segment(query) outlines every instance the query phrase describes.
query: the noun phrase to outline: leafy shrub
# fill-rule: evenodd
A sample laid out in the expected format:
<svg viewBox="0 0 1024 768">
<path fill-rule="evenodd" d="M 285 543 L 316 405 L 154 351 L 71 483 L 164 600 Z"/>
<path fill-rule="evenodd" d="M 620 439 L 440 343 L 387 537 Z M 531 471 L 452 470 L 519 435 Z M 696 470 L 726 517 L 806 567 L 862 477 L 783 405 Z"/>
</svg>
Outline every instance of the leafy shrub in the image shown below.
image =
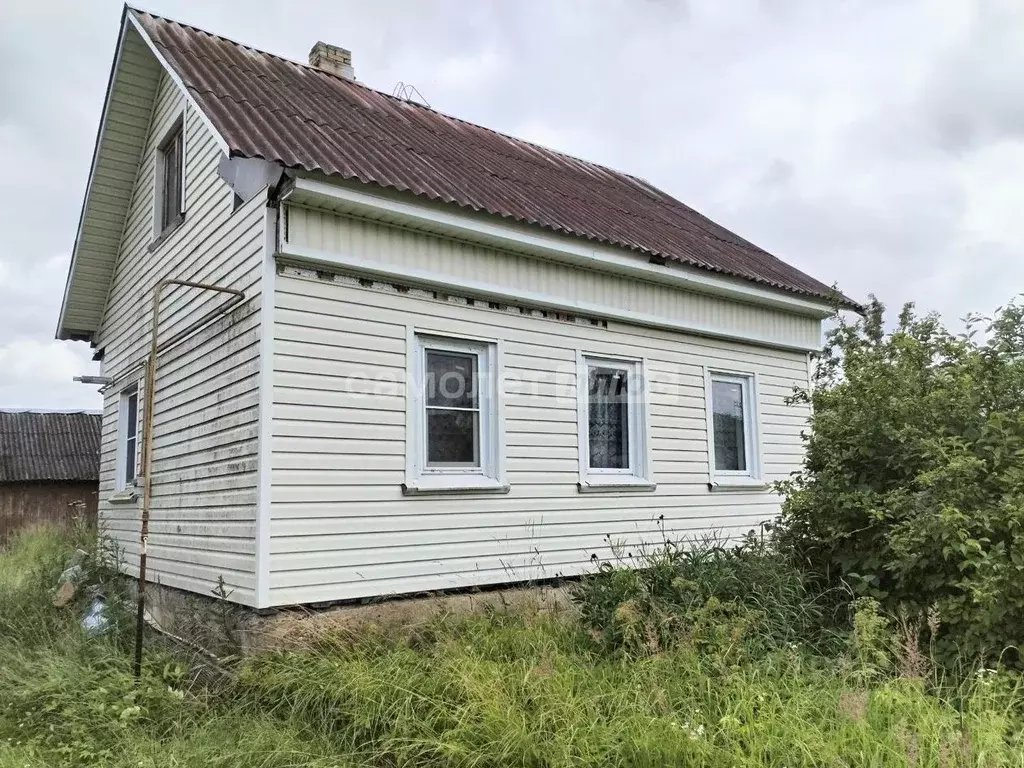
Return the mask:
<svg viewBox="0 0 1024 768">
<path fill-rule="evenodd" d="M 794 396 L 812 404 L 812 425 L 803 469 L 780 488 L 787 496 L 776 535 L 802 566 L 828 583 L 847 582 L 857 594 L 877 598 L 888 613 L 910 610 L 922 617 L 928 610 L 941 625 L 934 652 L 947 662 L 960 655 L 1019 662 L 1024 634 L 1024 306 L 1011 304 L 989 319 L 971 318 L 965 334 L 952 335 L 933 314 L 919 318 L 908 304 L 892 332 L 885 332 L 883 307 L 876 300 L 857 323 L 840 322 L 828 335 L 826 347 L 817 365 L 813 389 Z"/>
<path fill-rule="evenodd" d="M 776 648 L 821 637 L 815 631 L 822 623 L 824 602 L 809 591 L 802 573 L 764 541 L 752 535 L 739 545 L 723 546 L 711 538 L 687 544 L 665 542 L 660 548 L 644 553 L 641 568 L 631 568 L 603 562 L 596 573 L 584 577 L 573 589 L 573 599 L 579 608 L 582 622 L 605 647 L 634 654 L 672 648 L 683 640 L 699 649 L 735 652 L 744 647 Z"/>
</svg>

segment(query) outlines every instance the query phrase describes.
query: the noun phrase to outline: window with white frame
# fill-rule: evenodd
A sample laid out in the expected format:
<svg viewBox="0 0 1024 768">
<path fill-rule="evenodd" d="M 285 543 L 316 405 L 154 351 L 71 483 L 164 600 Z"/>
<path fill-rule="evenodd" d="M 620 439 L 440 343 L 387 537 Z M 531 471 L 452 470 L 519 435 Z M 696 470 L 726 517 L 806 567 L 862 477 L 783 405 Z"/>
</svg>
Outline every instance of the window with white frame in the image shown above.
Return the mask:
<svg viewBox="0 0 1024 768">
<path fill-rule="evenodd" d="M 739 482 L 760 481 L 760 452 L 758 439 L 756 379 L 753 375 L 711 371 L 707 374 L 706 385 L 708 394 L 709 434 L 709 460 L 712 482 L 721 485 Z"/>
<path fill-rule="evenodd" d="M 184 156 L 185 152 L 184 133 L 184 119 L 179 119 L 170 129 L 159 146 L 156 159 L 155 234 L 159 236 L 172 229 L 181 221 L 184 208 Z"/>
<path fill-rule="evenodd" d="M 137 475 L 138 459 L 138 388 L 132 388 L 121 393 L 119 404 L 118 423 L 116 485 L 116 491 L 129 490 L 133 487 Z"/>
<path fill-rule="evenodd" d="M 645 385 L 642 361 L 609 359 L 581 354 L 579 359 L 578 388 L 580 438 L 580 490 L 625 486 L 651 486 Z"/>
<path fill-rule="evenodd" d="M 412 372 L 408 419 L 410 432 L 407 448 L 406 492 L 508 490 L 503 480 L 500 402 L 498 387 L 500 372 L 499 346 L 494 342 L 445 337 L 412 332 L 409 343 Z"/>
</svg>

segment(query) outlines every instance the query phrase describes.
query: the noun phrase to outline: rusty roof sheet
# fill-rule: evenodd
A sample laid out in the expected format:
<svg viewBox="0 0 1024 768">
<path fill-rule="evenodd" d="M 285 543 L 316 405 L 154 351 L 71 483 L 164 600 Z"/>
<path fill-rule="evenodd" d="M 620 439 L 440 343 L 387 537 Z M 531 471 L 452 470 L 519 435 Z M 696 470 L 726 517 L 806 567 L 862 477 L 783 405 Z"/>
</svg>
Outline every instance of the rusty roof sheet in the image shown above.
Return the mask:
<svg viewBox="0 0 1024 768">
<path fill-rule="evenodd" d="M 132 11 L 155 45 L 227 143 L 232 155 L 261 158 L 292 168 L 318 172 L 401 191 L 659 257 L 811 297 L 829 298 L 835 295 L 829 287 L 738 236 L 640 179 L 442 114 L 426 106 L 396 98 L 335 75 L 239 44 L 207 32 L 139 11 Z"/>
<path fill-rule="evenodd" d="M 15 411 L 0 411 L 0 483 L 42 481 L 98 481 L 99 470 L 101 416 L 95 413 L 77 412 L 70 413 Z"/>
</svg>

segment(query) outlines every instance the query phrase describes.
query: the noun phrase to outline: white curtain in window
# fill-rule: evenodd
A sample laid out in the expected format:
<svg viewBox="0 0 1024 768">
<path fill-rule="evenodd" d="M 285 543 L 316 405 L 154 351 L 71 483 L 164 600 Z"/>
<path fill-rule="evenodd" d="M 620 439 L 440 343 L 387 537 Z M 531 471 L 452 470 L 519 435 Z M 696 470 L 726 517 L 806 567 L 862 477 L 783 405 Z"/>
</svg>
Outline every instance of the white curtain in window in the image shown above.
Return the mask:
<svg viewBox="0 0 1024 768">
<path fill-rule="evenodd" d="M 589 447 L 590 467 L 596 469 L 625 469 L 629 467 L 629 431 L 628 374 L 626 370 L 597 367 L 590 367 L 588 376 L 589 430 Z"/>
</svg>

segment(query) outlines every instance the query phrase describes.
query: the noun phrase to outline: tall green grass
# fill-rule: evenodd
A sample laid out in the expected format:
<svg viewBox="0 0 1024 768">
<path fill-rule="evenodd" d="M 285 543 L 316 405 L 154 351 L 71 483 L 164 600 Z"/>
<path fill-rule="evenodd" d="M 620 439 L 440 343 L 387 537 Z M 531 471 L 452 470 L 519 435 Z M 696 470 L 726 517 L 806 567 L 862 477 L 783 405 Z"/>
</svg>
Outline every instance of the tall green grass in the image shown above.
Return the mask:
<svg viewBox="0 0 1024 768">
<path fill-rule="evenodd" d="M 55 609 L 48 594 L 67 559 L 69 543 L 50 531 L 21 537 L 0 563 L 0 767 L 72 765 L 153 766 L 667 766 L 1024 766 L 1020 680 L 1006 671 L 971 676 L 947 692 L 925 679 L 896 675 L 894 665 L 857 651 L 884 640 L 884 622 L 869 623 L 848 652 L 823 655 L 780 635 L 765 641 L 767 609 L 754 624 L 734 612 L 718 615 L 725 629 L 708 643 L 683 630 L 674 642 L 632 653 L 610 646 L 601 632 L 571 617 L 523 611 L 459 618 L 441 616 L 421 626 L 323 633 L 312 649 L 256 655 L 237 669 L 232 679 L 210 686 L 172 650 L 151 643 L 141 685 L 130 678 L 130 655 L 120 636 L 88 637 L 78 626 L 83 606 Z M 685 604 L 697 615 L 710 599 L 760 612 L 756 602 L 722 597 L 742 567 L 768 580 L 770 563 L 745 563 L 730 571 L 724 579 L 701 569 L 703 604 Z M 740 621 L 744 631 L 732 633 L 730 621 Z M 782 607 L 772 615 L 793 617 Z M 767 590 L 781 597 L 789 588 Z"/>
<path fill-rule="evenodd" d="M 1024 765 L 1024 753 L 1013 735 L 1018 694 L 1011 689 L 979 686 L 972 690 L 962 713 L 937 697 L 926 695 L 921 682 L 887 678 L 867 687 L 848 671 L 794 651 L 775 653 L 728 668 L 718 658 L 684 647 L 636 659 L 607 658 L 557 619 L 498 615 L 442 623 L 427 640 L 393 644 L 371 636 L 351 646 L 257 658 L 247 669 L 242 682 L 255 704 L 287 716 L 321 724 L 346 753 L 367 764 L 419 766 L 584 765 L 656 766 L 681 764 L 737 766 L 862 765 L 907 765 L 912 754 L 924 765 L 973 765 L 983 756 L 993 764 Z"/>
<path fill-rule="evenodd" d="M 728 546 L 713 536 L 685 543 L 665 541 L 662 545 L 640 551 L 631 559 L 636 568 L 617 562 L 600 563 L 596 573 L 576 584 L 572 594 L 581 611 L 581 620 L 608 649 L 630 653 L 663 651 L 680 643 L 715 648 L 727 643 L 737 649 L 762 653 L 796 644 L 811 645 L 820 652 L 834 651 L 839 638 L 830 629 L 835 626 L 841 596 L 834 590 L 824 593 L 815 590 L 800 571 L 762 539 L 752 535 L 740 544 Z"/>
</svg>

